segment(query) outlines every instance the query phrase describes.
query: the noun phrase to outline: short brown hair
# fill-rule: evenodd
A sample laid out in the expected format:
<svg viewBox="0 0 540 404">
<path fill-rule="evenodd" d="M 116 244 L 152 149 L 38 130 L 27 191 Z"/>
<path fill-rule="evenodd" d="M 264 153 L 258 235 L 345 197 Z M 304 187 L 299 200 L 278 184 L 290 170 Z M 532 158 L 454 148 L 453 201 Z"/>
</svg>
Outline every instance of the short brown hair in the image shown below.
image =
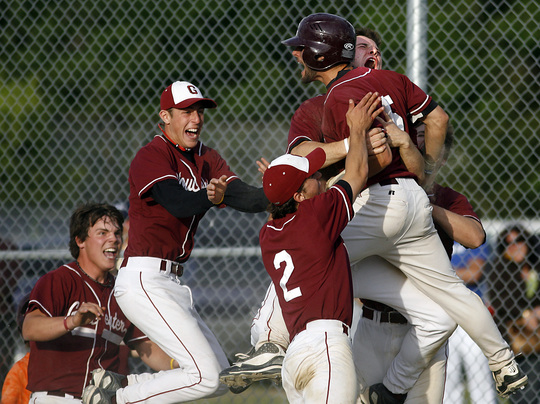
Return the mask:
<svg viewBox="0 0 540 404">
<path fill-rule="evenodd" d="M 381 46 L 382 40 L 380 34 L 376 31 L 367 27 L 361 27 L 355 30 L 356 36 L 364 36 L 374 41 L 378 48 L 379 47 Z"/>
<path fill-rule="evenodd" d="M 70 219 L 70 234 L 69 247 L 71 255 L 76 259 L 78 259 L 80 253 L 76 238 L 84 242 L 88 236 L 88 230 L 98 221 L 103 218 L 109 218 L 112 222 L 117 224 L 120 230 L 122 230 L 124 219 L 122 213 L 115 207 L 111 205 L 100 203 L 88 203 L 78 207 L 72 215 Z"/>
</svg>

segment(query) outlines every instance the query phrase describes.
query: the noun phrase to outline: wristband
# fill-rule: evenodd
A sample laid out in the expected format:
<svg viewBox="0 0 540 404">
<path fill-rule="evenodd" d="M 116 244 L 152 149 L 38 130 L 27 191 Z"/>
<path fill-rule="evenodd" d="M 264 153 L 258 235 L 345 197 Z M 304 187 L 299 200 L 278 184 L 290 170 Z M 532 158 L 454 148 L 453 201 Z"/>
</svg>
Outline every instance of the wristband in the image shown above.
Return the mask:
<svg viewBox="0 0 540 404">
<path fill-rule="evenodd" d="M 346 152 L 347 154 L 349 151 L 349 139 L 347 138 L 344 139 L 344 144 Z"/>
<path fill-rule="evenodd" d="M 222 203 L 224 199 L 224 195 L 223 193 L 222 200 L 221 198 L 220 202 L 214 204 L 216 205 L 218 205 L 222 204 Z"/>
<path fill-rule="evenodd" d="M 66 315 L 63 320 L 63 324 L 66 331 L 70 332 L 71 330 L 71 328 L 70 330 L 67 324 L 67 319 L 69 316 L 70 315 Z"/>
<path fill-rule="evenodd" d="M 174 358 L 172 358 L 170 362 L 170 368 L 173 369 L 174 369 L 173 365 L 174 361 Z"/>
</svg>

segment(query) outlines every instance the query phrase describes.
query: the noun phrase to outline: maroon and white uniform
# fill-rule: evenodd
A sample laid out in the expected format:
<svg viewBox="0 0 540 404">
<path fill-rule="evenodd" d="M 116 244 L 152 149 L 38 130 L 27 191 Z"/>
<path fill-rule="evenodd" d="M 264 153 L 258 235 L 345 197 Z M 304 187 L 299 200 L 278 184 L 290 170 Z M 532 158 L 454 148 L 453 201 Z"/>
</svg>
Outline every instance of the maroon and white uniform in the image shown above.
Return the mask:
<svg viewBox="0 0 540 404">
<path fill-rule="evenodd" d="M 153 140 L 145 146 L 138 152 L 131 165 L 129 179 L 130 185 L 129 210 L 130 222 L 129 243 L 124 256 L 129 257 L 141 256 L 156 257 L 179 262 L 183 262 L 187 260 L 193 248 L 195 232 L 204 213 L 193 216 L 181 218 L 174 217 L 162 206 L 154 202 L 148 192 L 155 183 L 168 179 L 173 179 L 179 182 L 186 191 L 195 192 L 205 188 L 210 180 L 225 174 L 228 178 L 228 182 L 238 178 L 230 169 L 226 162 L 215 150 L 208 147 L 199 142 L 193 154 L 194 162 L 190 161 L 162 136 L 155 136 Z"/>
<path fill-rule="evenodd" d="M 48 316 L 55 317 L 70 315 L 76 311 L 83 302 L 91 302 L 105 308 L 105 315 L 100 321 L 96 320 L 89 325 L 77 327 L 67 334 L 51 341 L 30 341 L 30 357 L 28 369 L 28 389 L 33 392 L 52 392 L 68 394 L 77 397 L 81 397 L 83 388 L 90 382 L 92 370 L 102 368 L 115 372 L 119 372 L 120 361 L 119 356 L 120 344 L 123 340 L 128 345 L 135 341 L 147 338 L 124 316 L 113 295 L 114 277 L 109 275 L 109 283 L 105 285 L 98 283 L 86 275 L 79 267 L 74 261 L 46 274 L 40 278 L 31 292 L 28 311 L 39 310 Z"/>
<path fill-rule="evenodd" d="M 297 211 L 282 218 L 270 221 L 263 226 L 260 233 L 260 241 L 263 261 L 276 289 L 285 322 L 291 339 L 282 367 L 283 385 L 290 402 L 320 402 L 320 397 L 327 397 L 327 402 L 354 402 L 356 395 L 354 367 L 348 330 L 352 320 L 352 292 L 350 267 L 347 252 L 340 234 L 342 230 L 352 218 L 352 207 L 350 197 L 343 187 L 344 182 L 339 182 L 326 192 L 300 203 Z M 297 390 L 299 383 L 304 387 Z"/>
<path fill-rule="evenodd" d="M 180 364 L 180 368 L 152 374 L 130 375 L 128 387 L 116 391 L 117 404 L 132 403 L 173 403 L 191 401 L 208 396 L 222 394 L 227 391 L 227 387 L 219 383 L 219 372 L 230 364 L 215 336 L 201 318 L 195 309 L 190 288 L 181 282 L 181 264 L 188 259 L 194 247 L 194 237 L 200 220 L 213 205 L 208 199 L 206 189 L 211 179 L 226 175 L 228 184 L 224 202 L 233 207 L 232 202 L 244 200 L 246 196 L 228 200 L 229 192 L 244 184 L 231 170 L 223 158 L 216 151 L 199 142 L 192 150 L 182 150 L 160 134 L 138 151 L 130 167 L 129 177 L 130 189 L 130 219 L 129 242 L 115 288 L 115 295 L 124 312 L 147 336 Z M 180 196 L 173 201 L 172 208 L 178 208 L 177 215 L 171 214 L 171 205 L 166 209 L 162 203 L 157 201 L 157 189 L 165 184 L 169 187 L 161 195 L 165 200 L 172 192 Z M 268 202 L 265 197 L 259 211 L 263 211 Z"/>
<path fill-rule="evenodd" d="M 342 233 L 352 265 L 355 296 L 381 301 L 402 312 L 406 297 L 402 298 L 399 306 L 385 301 L 380 297 L 385 295 L 387 282 L 376 281 L 368 268 L 372 263 L 361 262 L 366 258 L 376 256 L 381 257 L 401 271 L 422 292 L 442 307 L 454 321 L 464 329 L 479 346 L 488 359 L 492 372 L 499 369 L 513 359 L 513 353 L 502 337 L 489 312 L 480 299 L 468 289 L 454 271 L 434 226 L 431 214 L 432 209 L 426 194 L 400 160 L 397 150 L 393 150 L 394 159 L 388 167 L 368 180 L 368 186 L 354 202 L 355 217 Z M 414 121 L 428 114 L 435 105 L 431 98 L 405 76 L 387 70 L 373 70 L 361 67 L 341 74 L 328 87 L 325 102 L 322 128 L 326 141 L 337 141 L 349 136 L 345 113 L 350 99 L 360 100 L 368 91 L 377 91 L 394 122 L 408 131 L 409 121 Z M 420 373 L 454 329 L 448 324 L 445 329 L 427 333 L 421 332 L 405 339 L 395 364 L 400 363 L 400 369 L 392 367 L 384 383 L 393 393 L 402 393 L 409 390 Z M 404 356 L 418 351 L 422 347 L 419 357 L 411 360 Z M 429 306 L 423 324 L 434 314 Z M 380 296 L 370 297 L 376 289 L 380 289 Z"/>
</svg>

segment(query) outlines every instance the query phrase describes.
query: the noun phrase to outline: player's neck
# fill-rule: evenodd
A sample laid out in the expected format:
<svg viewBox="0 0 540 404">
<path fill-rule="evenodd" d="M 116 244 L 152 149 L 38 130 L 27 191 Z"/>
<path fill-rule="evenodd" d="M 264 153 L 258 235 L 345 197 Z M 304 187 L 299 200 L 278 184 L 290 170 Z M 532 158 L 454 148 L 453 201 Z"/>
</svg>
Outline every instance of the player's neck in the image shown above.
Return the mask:
<svg viewBox="0 0 540 404">
<path fill-rule="evenodd" d="M 349 70 L 352 68 L 348 66 L 343 64 L 342 64 L 335 66 L 325 71 L 318 72 L 318 79 L 326 86 L 328 86 L 333 80 L 337 78 L 339 72 L 343 70 Z"/>
<path fill-rule="evenodd" d="M 109 272 L 105 271 L 95 270 L 93 265 L 87 261 L 83 259 L 78 259 L 80 260 L 76 261 L 78 268 L 89 278 L 94 281 L 103 285 L 108 285 L 110 282 Z"/>
</svg>

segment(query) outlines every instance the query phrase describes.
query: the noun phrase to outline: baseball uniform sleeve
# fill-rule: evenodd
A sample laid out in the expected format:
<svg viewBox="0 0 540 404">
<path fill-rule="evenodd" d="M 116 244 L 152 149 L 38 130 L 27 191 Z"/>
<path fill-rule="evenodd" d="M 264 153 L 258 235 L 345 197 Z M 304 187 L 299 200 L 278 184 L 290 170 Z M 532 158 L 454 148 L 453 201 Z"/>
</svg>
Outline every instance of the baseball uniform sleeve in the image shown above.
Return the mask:
<svg viewBox="0 0 540 404">
<path fill-rule="evenodd" d="M 60 271 L 51 271 L 43 276 L 38 280 L 31 293 L 27 313 L 37 309 L 50 317 L 55 317 L 65 315 L 68 311 L 66 304 L 69 300 L 65 293 L 77 287 L 74 285 L 70 285 L 69 278 L 65 276 L 60 276 Z"/>
<path fill-rule="evenodd" d="M 305 141 L 309 141 L 324 142 L 324 138 L 322 132 L 322 115 L 324 107 L 324 95 L 319 95 L 315 97 L 304 101 L 295 112 L 292 118 L 288 136 L 288 142 L 287 153 L 290 153 L 296 146 Z"/>
</svg>

